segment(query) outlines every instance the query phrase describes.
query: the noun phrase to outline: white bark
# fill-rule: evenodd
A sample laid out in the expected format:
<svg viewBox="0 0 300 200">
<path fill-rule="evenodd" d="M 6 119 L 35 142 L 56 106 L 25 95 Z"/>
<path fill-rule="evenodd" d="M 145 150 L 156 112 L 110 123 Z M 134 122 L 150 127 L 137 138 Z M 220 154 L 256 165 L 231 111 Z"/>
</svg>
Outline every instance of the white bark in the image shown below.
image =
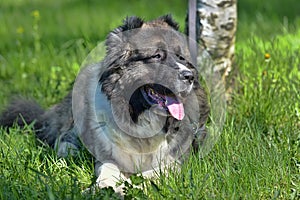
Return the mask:
<svg viewBox="0 0 300 200">
<path fill-rule="evenodd" d="M 200 29 L 198 32 L 198 39 L 200 43 L 204 46 L 209 53 L 212 58 L 215 62 L 214 71 L 217 71 L 221 73 L 223 79 L 227 76 L 231 69 L 233 62 L 234 56 L 235 42 L 235 38 L 237 19 L 237 13 L 236 0 L 197 0 L 197 6 L 198 14 L 200 22 Z"/>
</svg>

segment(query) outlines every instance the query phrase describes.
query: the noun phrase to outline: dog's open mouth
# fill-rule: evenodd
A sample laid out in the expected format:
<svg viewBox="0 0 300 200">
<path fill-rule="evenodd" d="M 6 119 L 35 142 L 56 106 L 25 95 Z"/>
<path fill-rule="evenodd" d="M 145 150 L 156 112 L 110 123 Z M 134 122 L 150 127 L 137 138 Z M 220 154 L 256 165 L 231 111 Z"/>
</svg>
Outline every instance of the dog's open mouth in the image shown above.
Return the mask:
<svg viewBox="0 0 300 200">
<path fill-rule="evenodd" d="M 170 113 L 174 118 L 178 120 L 182 120 L 184 116 L 184 109 L 183 105 L 178 99 L 174 93 L 172 92 L 167 88 L 157 84 L 150 84 L 143 86 L 141 89 L 143 96 L 147 102 L 151 105 L 152 105 L 156 104 Z"/>
</svg>

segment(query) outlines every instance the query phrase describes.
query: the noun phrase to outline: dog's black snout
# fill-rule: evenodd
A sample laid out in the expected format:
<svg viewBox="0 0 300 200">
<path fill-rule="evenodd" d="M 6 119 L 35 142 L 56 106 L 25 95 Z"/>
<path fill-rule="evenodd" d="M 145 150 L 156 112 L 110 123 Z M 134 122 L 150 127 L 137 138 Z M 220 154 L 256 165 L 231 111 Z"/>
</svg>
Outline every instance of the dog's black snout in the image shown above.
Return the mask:
<svg viewBox="0 0 300 200">
<path fill-rule="evenodd" d="M 179 76 L 181 80 L 186 80 L 190 82 L 194 80 L 194 76 L 192 72 L 188 70 L 184 70 L 180 72 Z"/>
</svg>

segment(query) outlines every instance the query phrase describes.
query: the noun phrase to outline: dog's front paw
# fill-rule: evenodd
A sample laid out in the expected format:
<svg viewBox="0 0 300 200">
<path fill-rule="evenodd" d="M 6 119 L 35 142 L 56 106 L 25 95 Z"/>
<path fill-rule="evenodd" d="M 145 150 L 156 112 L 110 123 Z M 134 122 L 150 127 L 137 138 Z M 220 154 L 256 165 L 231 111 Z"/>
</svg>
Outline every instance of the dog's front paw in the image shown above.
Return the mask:
<svg viewBox="0 0 300 200">
<path fill-rule="evenodd" d="M 123 186 L 121 185 L 117 186 L 119 181 L 121 180 L 125 180 L 127 179 L 120 171 L 117 166 L 111 163 L 105 163 L 101 165 L 98 170 L 98 177 L 96 181 L 96 186 L 100 188 L 112 187 L 115 191 L 116 193 L 123 194 Z"/>
</svg>

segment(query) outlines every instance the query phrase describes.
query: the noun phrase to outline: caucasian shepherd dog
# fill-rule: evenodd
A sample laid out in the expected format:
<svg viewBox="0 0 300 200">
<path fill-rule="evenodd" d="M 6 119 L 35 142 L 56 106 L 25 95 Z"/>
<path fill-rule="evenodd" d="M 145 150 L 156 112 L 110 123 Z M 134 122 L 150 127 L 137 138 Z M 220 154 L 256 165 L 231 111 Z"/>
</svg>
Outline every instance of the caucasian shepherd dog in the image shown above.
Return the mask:
<svg viewBox="0 0 300 200">
<path fill-rule="evenodd" d="M 89 150 L 97 161 L 96 172 L 98 177 L 97 184 L 101 187 L 110 186 L 114 187 L 118 176 L 126 177 L 133 173 L 140 173 L 151 176 L 156 169 L 165 167 L 175 162 L 180 164 L 193 148 L 201 148 L 201 144 L 206 137 L 205 124 L 209 111 L 206 93 L 200 85 L 198 72 L 191 58 L 185 37 L 178 32 L 178 25 L 169 14 L 152 21 L 146 22 L 137 17 L 128 17 L 123 24 L 111 32 L 106 39 L 106 56 L 102 61 L 85 67 L 79 74 L 75 82 L 73 90 L 62 102 L 45 111 L 31 101 L 21 100 L 12 101 L 0 118 L 0 125 L 8 127 L 16 123 L 21 126 L 34 122 L 34 128 L 38 139 L 50 145 L 58 151 L 59 156 L 65 156 L 71 153 L 73 154 L 83 146 Z"/>
</svg>

